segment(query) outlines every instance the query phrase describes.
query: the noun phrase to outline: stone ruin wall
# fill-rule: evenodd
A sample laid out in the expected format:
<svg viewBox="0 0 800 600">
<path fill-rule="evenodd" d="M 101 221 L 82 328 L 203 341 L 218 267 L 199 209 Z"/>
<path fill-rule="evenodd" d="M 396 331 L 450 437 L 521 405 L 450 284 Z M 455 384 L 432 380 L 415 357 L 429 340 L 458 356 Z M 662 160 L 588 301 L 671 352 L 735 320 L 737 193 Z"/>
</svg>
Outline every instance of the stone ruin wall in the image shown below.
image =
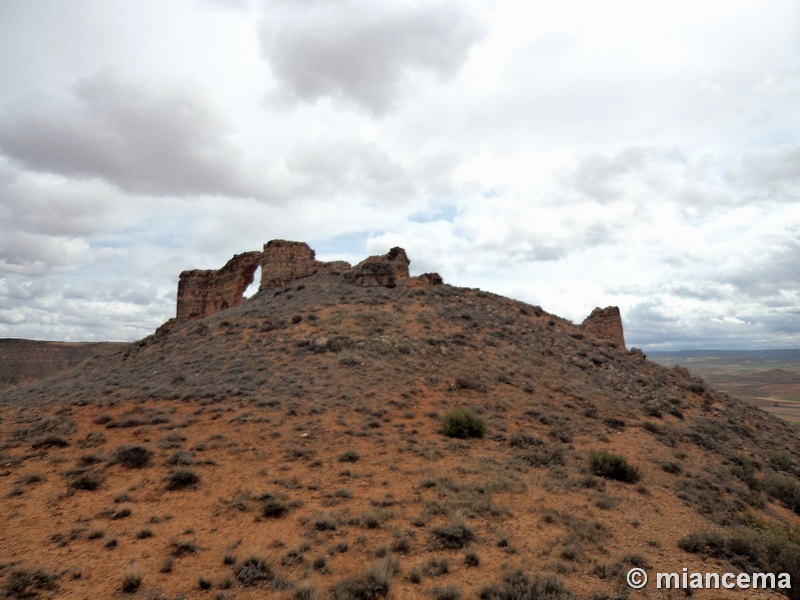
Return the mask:
<svg viewBox="0 0 800 600">
<path fill-rule="evenodd" d="M 619 308 L 615 306 L 610 306 L 603 309 L 597 307 L 592 312 L 583 322 L 581 326 L 589 335 L 599 340 L 607 342 L 624 351 L 626 348 L 625 344 L 623 327 Z"/>
<path fill-rule="evenodd" d="M 306 243 L 282 240 L 273 240 L 265 244 L 262 252 L 255 251 L 236 255 L 220 270 L 192 270 L 181 273 L 178 286 L 176 324 L 204 318 L 244 301 L 243 293 L 252 282 L 257 268 L 261 266 L 261 278 L 259 291 L 317 274 L 338 274 L 358 285 L 393 287 L 398 285 L 421 286 L 442 284 L 442 278 L 436 273 L 427 273 L 415 278 L 409 276 L 409 260 L 403 248 L 393 248 L 386 255 L 369 257 L 354 267 L 344 261 L 323 262 L 316 260 L 314 251 Z"/>
<path fill-rule="evenodd" d="M 273 240 L 264 245 L 261 262 L 262 269 L 260 289 L 279 286 L 292 281 L 320 273 L 332 273 L 341 274 L 350 269 L 350 264 L 344 261 L 324 262 L 315 260 L 315 251 L 305 243 L 282 240 Z"/>
<path fill-rule="evenodd" d="M 219 270 L 190 270 L 180 273 L 177 296 L 177 311 L 176 318 L 178 322 L 200 319 L 240 303 L 244 300 L 243 293 L 253 281 L 255 272 L 261 263 L 262 253 L 256 251 L 235 255 Z"/>
<path fill-rule="evenodd" d="M 263 251 L 254 251 L 236 255 L 219 270 L 190 270 L 181 273 L 178 287 L 176 320 L 165 325 L 169 328 L 173 324 L 204 318 L 231 307 L 245 300 L 243 293 L 254 280 L 255 270 L 262 267 L 259 291 L 284 285 L 290 282 L 317 274 L 337 274 L 359 286 L 379 286 L 391 288 L 401 285 L 416 287 L 442 284 L 442 278 L 437 273 L 427 273 L 414 278 L 409 275 L 410 261 L 402 248 L 394 247 L 385 255 L 371 256 L 353 267 L 345 261 L 324 262 L 316 260 L 314 251 L 306 243 L 282 240 L 273 240 L 264 245 Z M 611 344 L 624 351 L 625 343 L 620 311 L 617 307 L 595 308 L 580 326 L 588 335 Z"/>
</svg>

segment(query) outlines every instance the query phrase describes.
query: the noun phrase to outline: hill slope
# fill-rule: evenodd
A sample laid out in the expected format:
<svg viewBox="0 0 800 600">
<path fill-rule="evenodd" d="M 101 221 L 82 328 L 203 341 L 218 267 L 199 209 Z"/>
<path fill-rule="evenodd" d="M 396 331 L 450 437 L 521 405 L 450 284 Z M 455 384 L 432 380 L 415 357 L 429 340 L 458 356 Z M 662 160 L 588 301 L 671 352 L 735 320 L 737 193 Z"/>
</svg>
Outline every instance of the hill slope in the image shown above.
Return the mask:
<svg viewBox="0 0 800 600">
<path fill-rule="evenodd" d="M 120 357 L 102 357 L 53 379 L 0 392 L 0 578 L 8 596 L 30 589 L 64 598 L 111 597 L 124 589 L 146 598 L 264 598 L 267 589 L 279 598 L 569 598 L 612 598 L 630 595 L 623 576 L 634 565 L 654 571 L 788 571 L 799 584 L 800 449 L 794 431 L 782 422 L 713 390 L 681 369 L 670 370 L 588 335 L 586 330 L 535 307 L 476 290 L 431 286 L 362 287 L 339 273 L 320 273 L 263 289 L 251 299 L 204 318 L 177 323 L 132 346 Z M 483 438 L 456 439 L 441 434 L 443 418 L 453 407 L 467 407 L 486 424 Z M 554 594 L 537 596 L 521 580 L 537 573 Z M 658 591 L 653 584 L 631 597 L 683 597 L 683 593 Z M 748 598 L 785 598 L 784 592 L 750 591 Z M 734 597 L 731 591 L 714 590 L 695 597 Z"/>
</svg>

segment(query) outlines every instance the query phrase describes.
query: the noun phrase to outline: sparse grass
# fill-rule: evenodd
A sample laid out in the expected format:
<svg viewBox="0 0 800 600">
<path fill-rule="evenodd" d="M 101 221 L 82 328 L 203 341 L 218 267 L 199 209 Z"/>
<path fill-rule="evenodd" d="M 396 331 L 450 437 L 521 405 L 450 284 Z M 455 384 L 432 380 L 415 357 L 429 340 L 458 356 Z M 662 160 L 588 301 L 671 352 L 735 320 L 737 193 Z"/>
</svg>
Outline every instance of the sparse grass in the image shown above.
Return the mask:
<svg viewBox="0 0 800 600">
<path fill-rule="evenodd" d="M 475 536 L 472 530 L 462 523 L 456 523 L 445 527 L 438 526 L 431 528 L 431 534 L 434 546 L 444 549 L 454 549 L 463 548 L 467 545 L 475 540 Z"/>
<path fill-rule="evenodd" d="M 327 558 L 324 556 L 319 556 L 314 559 L 312 563 L 312 567 L 314 570 L 324 574 L 326 574 L 330 572 L 328 568 Z"/>
<path fill-rule="evenodd" d="M 512 435 L 509 439 L 509 446 L 517 448 L 526 448 L 540 446 L 544 445 L 544 442 L 539 438 L 523 432 L 519 432 Z"/>
<path fill-rule="evenodd" d="M 32 443 L 32 448 L 36 449 L 63 448 L 69 446 L 69 442 L 64 438 L 54 434 L 50 434 L 36 440 Z"/>
<path fill-rule="evenodd" d="M 314 587 L 310 586 L 303 586 L 294 591 L 292 596 L 292 600 L 322 600 L 322 595 Z"/>
<path fill-rule="evenodd" d="M 290 508 L 289 504 L 275 498 L 270 498 L 263 501 L 261 508 L 261 513 L 264 518 L 280 518 L 289 512 Z"/>
<path fill-rule="evenodd" d="M 132 510 L 127 507 L 122 509 L 121 509 L 113 514 L 111 518 L 114 520 L 117 520 L 129 517 L 132 513 Z"/>
<path fill-rule="evenodd" d="M 728 561 L 738 569 L 747 572 L 788 573 L 793 581 L 800 579 L 800 542 L 797 538 L 797 531 L 771 524 L 753 521 L 750 527 L 740 527 L 722 530 L 693 533 L 679 540 L 678 546 L 685 551 Z M 800 588 L 795 586 L 786 594 L 794 600 L 800 599 Z"/>
<path fill-rule="evenodd" d="M 105 478 L 99 473 L 92 471 L 79 469 L 67 474 L 68 482 L 68 487 L 70 490 L 93 491 L 98 490 Z"/>
<path fill-rule="evenodd" d="M 762 486 L 765 492 L 771 497 L 779 501 L 785 506 L 797 514 L 800 514 L 800 486 L 795 478 L 789 475 L 779 474 L 771 474 L 765 476 L 762 481 Z"/>
<path fill-rule="evenodd" d="M 192 452 L 185 450 L 176 450 L 166 459 L 165 464 L 168 466 L 191 466 L 194 462 L 194 456 Z"/>
<path fill-rule="evenodd" d="M 330 593 L 332 600 L 373 600 L 386 597 L 390 589 L 392 580 L 400 573 L 399 562 L 393 558 L 385 558 L 372 563 L 368 569 L 367 574 L 362 576 L 343 580 L 331 588 Z"/>
<path fill-rule="evenodd" d="M 352 463 L 357 462 L 360 458 L 359 453 L 352 449 L 346 451 L 339 456 L 338 459 L 339 462 L 347 462 Z"/>
<path fill-rule="evenodd" d="M 465 556 L 464 561 L 465 566 L 470 568 L 479 566 L 480 562 L 480 558 L 476 551 L 471 550 L 466 552 Z"/>
<path fill-rule="evenodd" d="M 218 318 L 179 326 L 168 334 L 149 338 L 108 374 L 93 373 L 103 394 L 60 392 L 44 384 L 42 397 L 72 411 L 75 430 L 37 429 L 26 439 L 12 434 L 46 416 L 44 409 L 0 407 L 0 463 L 6 494 L 24 473 L 40 472 L 49 483 L 22 488 L 27 503 L 45 501 L 61 512 L 58 542 L 45 533 L 19 536 L 29 557 L 91 550 L 124 569 L 134 555 L 151 552 L 144 582 L 136 594 L 123 596 L 119 589 L 124 570 L 97 581 L 97 596 L 145 597 L 161 587 L 170 599 L 178 594 L 230 600 L 252 594 L 300 600 L 316 596 L 345 598 L 394 597 L 447 598 L 449 587 L 472 599 L 483 587 L 491 600 L 530 599 L 534 573 L 549 569 L 586 597 L 617 597 L 621 580 L 600 581 L 587 573 L 596 561 L 617 561 L 621 542 L 636 536 L 638 552 L 677 564 L 675 542 L 666 536 L 657 551 L 645 545 L 687 509 L 707 528 L 741 524 L 747 509 L 776 521 L 789 514 L 778 503 L 793 507 L 800 443 L 766 416 L 750 414 L 735 401 L 714 395 L 713 410 L 702 412 L 701 398 L 683 394 L 671 373 L 589 339 L 570 339 L 571 326 L 559 319 L 548 329 L 548 316 L 520 318 L 518 302 L 507 307 L 455 289 L 338 289 L 334 276 L 323 283 L 337 294 L 326 298 L 313 276 L 304 294 L 265 295 L 230 311 L 225 329 Z M 635 487 L 590 471 L 589 449 L 617 451 L 640 470 L 651 496 L 639 496 Z M 484 442 L 439 436 L 442 415 L 461 402 L 485 421 Z M 254 551 L 294 586 L 277 592 L 274 579 L 249 589 L 235 576 L 233 567 Z M 98 492 L 65 498 L 62 475 L 83 452 L 102 459 L 82 460 L 78 467 L 108 477 Z M 156 506 L 169 469 L 189 467 L 202 477 L 198 490 L 167 494 L 173 509 Z M 115 448 L 122 443 L 153 449 L 152 467 L 130 472 L 124 464 L 110 465 Z M 405 577 L 389 589 L 367 573 L 367 564 L 378 557 L 400 559 Z M 168 557 L 172 576 L 158 574 L 159 564 L 170 553 L 170 538 L 195 539 L 205 547 L 194 556 Z M 109 410 L 109 423 L 136 416 L 144 425 L 138 430 L 105 429 L 89 422 L 99 410 Z M 31 451 L 31 442 L 51 432 L 69 441 L 73 448 Z M 451 385 L 461 373 L 495 387 L 489 395 Z M 434 536 L 460 517 L 478 541 L 466 542 L 458 532 L 441 538 Z M 86 451 L 80 442 L 93 427 L 108 436 L 103 446 Z M 450 571 L 431 580 L 421 570 L 430 558 Z M 502 572 L 522 568 L 529 579 L 507 586 Z M 348 347 L 337 355 L 326 340 L 346 332 Z M 165 395 L 142 393 L 136 378 L 151 373 L 150 392 L 166 387 Z M 675 501 L 688 486 L 703 485 L 685 508 Z M 318 525 L 315 511 L 329 511 L 337 530 Z M 107 527 L 106 539 L 86 541 L 94 527 Z M 753 459 L 756 471 L 731 459 L 734 452 Z M 159 411 L 174 420 L 169 426 L 155 425 L 152 416 Z M 134 509 L 128 520 L 112 521 L 112 510 Z M 0 565 L 0 595 L 13 567 Z M 120 541 L 116 552 L 106 552 L 102 546 L 113 536 Z M 171 511 L 177 516 L 172 523 L 148 522 Z M 84 529 L 76 543 L 67 538 L 70 526 Z M 358 367 L 342 367 L 339 357 L 357 357 Z M 407 330 L 402 319 L 410 314 L 423 318 Z M 683 423 L 670 414 L 670 404 L 686 412 Z M 18 535 L 20 519 L 8 521 L 9 535 Z M 716 427 L 729 437 L 723 446 L 712 434 Z M 699 414 L 709 422 L 702 430 L 692 429 Z M 94 403 L 88 409 L 72 402 L 71 395 Z M 364 322 L 371 305 L 381 322 Z M 95 383 L 74 381 L 73 388 L 92 390 Z M 130 504 L 110 504 L 125 491 Z M 316 310 L 320 317 L 312 328 L 307 311 Z M 302 323 L 289 327 L 293 313 L 303 315 Z M 716 450 L 691 442 L 704 437 Z M 214 585 L 201 593 L 199 577 Z M 58 582 L 69 589 L 69 575 L 67 570 Z M 313 307 L 314 295 L 330 305 Z M 334 585 L 353 574 L 352 585 Z M 740 547 L 746 557 L 757 543 Z M 292 346 L 305 336 L 308 348 Z M 2 499 L 12 509 L 24 503 Z M 197 534 L 179 533 L 194 525 Z"/>
<path fill-rule="evenodd" d="M 249 586 L 255 586 L 270 582 L 275 578 L 275 574 L 263 559 L 258 557 L 251 557 L 235 567 L 234 573 L 238 581 L 244 585 Z"/>
<path fill-rule="evenodd" d="M 406 555 L 411 551 L 411 545 L 410 541 L 408 537 L 400 537 L 395 539 L 392 543 L 390 548 L 394 552 L 399 554 Z"/>
<path fill-rule="evenodd" d="M 180 490 L 196 486 L 200 480 L 200 476 L 194 471 L 187 469 L 178 469 L 171 472 L 168 476 L 166 489 L 172 491 Z"/>
<path fill-rule="evenodd" d="M 129 573 L 124 576 L 121 587 L 123 593 L 130 594 L 136 592 L 142 584 L 143 578 L 141 574 L 137 573 Z"/>
<path fill-rule="evenodd" d="M 590 469 L 593 474 L 599 476 L 628 483 L 634 483 L 640 480 L 640 475 L 637 469 L 630 465 L 625 457 L 603 450 L 593 450 L 590 452 L 589 463 Z"/>
<path fill-rule="evenodd" d="M 447 412 L 442 419 L 442 433 L 449 437 L 464 439 L 467 438 L 481 438 L 485 435 L 486 427 L 484 419 L 468 408 L 462 407 L 455 407 Z"/>
<path fill-rule="evenodd" d="M 39 592 L 44 591 L 54 591 L 58 589 L 56 577 L 49 575 L 42 570 L 34 569 L 16 569 L 11 571 L 2 590 L 3 597 L 23 599 L 24 598 L 35 598 L 39 597 Z"/>
<path fill-rule="evenodd" d="M 125 467 L 131 469 L 139 469 L 148 466 L 152 460 L 153 452 L 145 447 L 137 445 L 121 445 L 112 453 L 111 462 L 117 464 L 121 464 Z"/>
<path fill-rule="evenodd" d="M 573 600 L 575 596 L 556 575 L 536 573 L 532 578 L 521 571 L 516 571 L 504 575 L 501 583 L 484 587 L 480 592 L 479 596 L 481 600 Z"/>
<path fill-rule="evenodd" d="M 449 560 L 446 558 L 430 558 L 422 565 L 422 573 L 428 577 L 438 577 L 449 572 Z"/>
<path fill-rule="evenodd" d="M 315 530 L 320 531 L 332 531 L 337 529 L 337 520 L 333 515 L 325 513 L 317 513 L 312 520 L 312 525 Z"/>
<path fill-rule="evenodd" d="M 28 485 L 41 482 L 43 479 L 41 475 L 37 474 L 29 474 L 21 477 L 15 482 L 22 485 Z"/>
<path fill-rule="evenodd" d="M 362 513 L 361 521 L 364 527 L 368 529 L 375 529 L 381 526 L 382 516 L 378 510 L 371 508 L 369 508 Z"/>
<path fill-rule="evenodd" d="M 191 540 L 187 541 L 177 540 L 172 540 L 170 546 L 171 546 L 170 555 L 174 557 L 179 557 L 192 554 L 195 554 L 201 549 L 196 542 Z"/>
<path fill-rule="evenodd" d="M 462 596 L 460 589 L 455 586 L 447 586 L 442 588 L 438 587 L 434 587 L 431 591 L 434 600 L 461 600 Z"/>
<path fill-rule="evenodd" d="M 466 375 L 455 378 L 455 386 L 457 389 L 468 390 L 473 390 L 481 393 L 485 393 L 489 391 L 489 387 L 477 378 L 471 375 Z"/>
<path fill-rule="evenodd" d="M 172 432 L 161 437 L 158 441 L 158 447 L 165 449 L 171 449 L 178 448 L 185 442 L 187 438 L 181 434 L 177 432 Z"/>
</svg>

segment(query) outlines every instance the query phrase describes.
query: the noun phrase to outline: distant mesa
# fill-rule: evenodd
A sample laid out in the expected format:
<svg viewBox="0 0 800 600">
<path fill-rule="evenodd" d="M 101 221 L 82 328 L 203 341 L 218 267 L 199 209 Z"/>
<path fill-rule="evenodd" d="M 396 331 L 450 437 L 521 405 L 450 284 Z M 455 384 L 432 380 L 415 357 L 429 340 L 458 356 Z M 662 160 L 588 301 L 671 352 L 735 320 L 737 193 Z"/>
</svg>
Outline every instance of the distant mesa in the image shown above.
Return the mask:
<svg viewBox="0 0 800 600">
<path fill-rule="evenodd" d="M 364 287 L 420 287 L 442 285 L 443 281 L 438 273 L 426 273 L 416 277 L 409 276 L 409 259 L 404 249 L 395 246 L 386 254 L 369 257 L 354 266 L 344 261 L 325 262 L 316 260 L 315 251 L 304 242 L 273 240 L 265 244 L 262 251 L 253 251 L 235 255 L 222 268 L 215 270 L 186 270 L 179 275 L 176 318 L 160 328 L 165 331 L 177 324 L 205 318 L 245 301 L 244 292 L 254 281 L 255 272 L 261 266 L 261 277 L 259 292 L 318 274 L 341 275 L 345 280 Z M 625 351 L 623 328 L 619 308 L 611 306 L 603 309 L 596 308 L 581 325 L 586 334 Z"/>
</svg>

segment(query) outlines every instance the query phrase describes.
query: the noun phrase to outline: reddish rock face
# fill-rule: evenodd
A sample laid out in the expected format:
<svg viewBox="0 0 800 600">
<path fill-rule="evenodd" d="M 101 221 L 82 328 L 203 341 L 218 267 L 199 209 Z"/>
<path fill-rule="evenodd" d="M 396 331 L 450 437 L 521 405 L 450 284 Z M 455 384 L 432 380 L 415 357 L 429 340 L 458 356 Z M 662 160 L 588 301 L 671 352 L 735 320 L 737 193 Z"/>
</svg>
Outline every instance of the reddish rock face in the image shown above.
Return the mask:
<svg viewBox="0 0 800 600">
<path fill-rule="evenodd" d="M 369 257 L 351 269 L 345 276 L 353 280 L 360 285 L 369 287 L 373 286 L 394 287 L 400 283 L 406 282 L 409 278 L 409 266 L 410 262 L 403 248 L 393 247 L 386 255 Z"/>
<path fill-rule="evenodd" d="M 619 308 L 614 306 L 603 308 L 595 308 L 589 316 L 584 321 L 581 326 L 588 334 L 597 339 L 608 342 L 620 349 L 624 351 L 626 349 L 622 323 Z"/>
<path fill-rule="evenodd" d="M 409 278 L 408 283 L 409 287 L 421 287 L 439 285 L 443 285 L 443 279 L 438 273 L 431 272 L 419 275 L 421 276 Z"/>
<path fill-rule="evenodd" d="M 394 287 L 400 284 L 415 286 L 440 285 L 443 281 L 437 273 L 426 273 L 417 278 L 409 277 L 409 260 L 403 248 L 393 248 L 386 255 L 369 257 L 354 267 L 345 261 L 321 262 L 316 260 L 314 251 L 306 243 L 281 240 L 273 240 L 264 245 L 263 252 L 248 252 L 234 256 L 225 266 L 218 270 L 192 270 L 181 273 L 178 286 L 177 313 L 176 319 L 164 324 L 161 329 L 166 333 L 176 324 L 206 317 L 244 301 L 243 293 L 253 281 L 256 269 L 260 266 L 262 270 L 259 290 L 281 286 L 293 281 L 317 274 L 334 274 L 341 275 L 359 285 Z"/>
<path fill-rule="evenodd" d="M 312 275 L 315 271 L 316 260 L 314 251 L 306 243 L 281 240 L 273 240 L 264 245 L 262 260 L 261 288 L 282 285 L 287 282 Z"/>
<path fill-rule="evenodd" d="M 182 272 L 179 278 L 177 298 L 177 312 L 176 319 L 178 323 L 196 319 L 200 319 L 235 305 L 244 300 L 243 293 L 254 280 L 254 274 L 262 259 L 262 253 L 256 251 L 235 255 L 220 270 L 191 270 Z"/>
</svg>

